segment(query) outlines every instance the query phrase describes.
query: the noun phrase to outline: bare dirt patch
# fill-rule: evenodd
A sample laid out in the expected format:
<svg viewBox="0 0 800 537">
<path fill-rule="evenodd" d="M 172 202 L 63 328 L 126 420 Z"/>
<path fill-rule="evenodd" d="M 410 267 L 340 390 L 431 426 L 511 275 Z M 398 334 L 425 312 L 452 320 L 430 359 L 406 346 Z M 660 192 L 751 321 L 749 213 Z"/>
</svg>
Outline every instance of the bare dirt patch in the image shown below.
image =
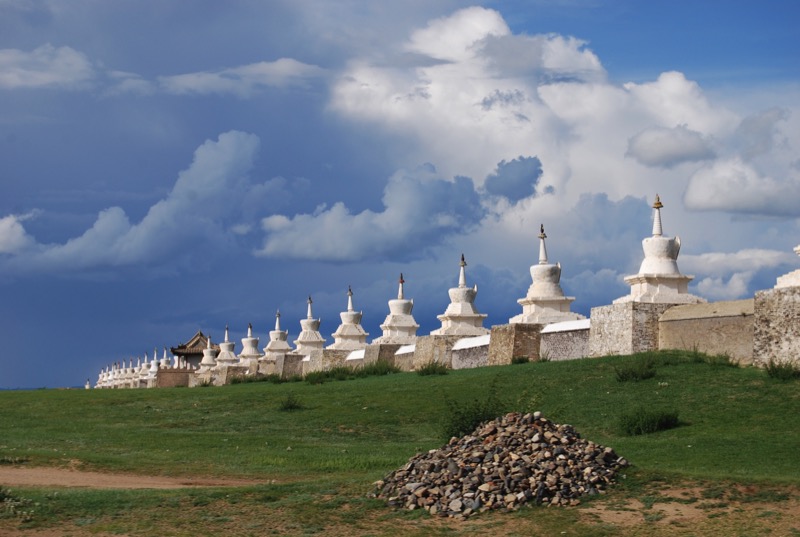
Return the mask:
<svg viewBox="0 0 800 537">
<path fill-rule="evenodd" d="M 255 481 L 243 479 L 196 477 L 183 477 L 149 476 L 126 474 L 115 474 L 87 471 L 65 468 L 41 467 L 22 467 L 16 466 L 10 467 L 0 466 L 0 485 L 9 486 L 52 487 L 68 487 L 106 489 L 173 489 L 197 487 L 233 487 L 254 485 L 260 483 Z"/>
</svg>

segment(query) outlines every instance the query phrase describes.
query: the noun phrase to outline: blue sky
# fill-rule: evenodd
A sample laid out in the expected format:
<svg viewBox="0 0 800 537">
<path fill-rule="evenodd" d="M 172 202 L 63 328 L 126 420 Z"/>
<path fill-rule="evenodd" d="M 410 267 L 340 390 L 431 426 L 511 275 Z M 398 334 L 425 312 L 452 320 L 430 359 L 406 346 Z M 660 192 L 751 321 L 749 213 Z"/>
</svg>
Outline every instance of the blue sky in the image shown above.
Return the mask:
<svg viewBox="0 0 800 537">
<path fill-rule="evenodd" d="M 696 278 L 689 290 L 710 300 L 748 298 L 798 266 L 800 175 L 800 38 L 796 29 L 800 6 L 794 2 L 499 1 L 476 3 L 431 0 L 402 2 L 326 1 L 48 1 L 0 0 L 0 341 L 0 388 L 80 385 L 106 365 L 186 341 L 200 328 L 217 340 L 228 323 L 237 342 L 251 322 L 263 348 L 278 308 L 293 341 L 310 293 L 329 344 L 350 284 L 370 338 L 378 337 L 401 271 L 422 336 L 436 327 L 457 279 L 459 256 L 466 254 L 468 283 L 478 283 L 477 308 L 488 315 L 486 325 L 502 324 L 521 311 L 517 302 L 531 283 L 527 268 L 537 260 L 537 227 L 546 224 L 550 259 L 563 265 L 562 285 L 582 314 L 628 292 L 621 277 L 636 271 L 641 260 L 640 240 L 649 234 L 652 197 L 660 193 L 665 233 L 683 238 L 679 267 Z"/>
</svg>

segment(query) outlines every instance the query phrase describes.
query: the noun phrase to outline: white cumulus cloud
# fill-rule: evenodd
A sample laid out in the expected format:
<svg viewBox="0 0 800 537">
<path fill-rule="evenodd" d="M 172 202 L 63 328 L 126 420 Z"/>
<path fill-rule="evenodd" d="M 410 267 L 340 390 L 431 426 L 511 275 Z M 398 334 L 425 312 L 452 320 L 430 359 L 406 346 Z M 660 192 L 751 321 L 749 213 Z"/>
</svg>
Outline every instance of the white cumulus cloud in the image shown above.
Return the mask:
<svg viewBox="0 0 800 537">
<path fill-rule="evenodd" d="M 691 178 L 684 196 L 684 203 L 689 209 L 704 210 L 713 210 L 760 214 L 791 216 L 800 215 L 800 207 L 796 201 L 800 196 L 800 174 L 795 170 L 786 170 L 786 176 L 778 178 L 762 175 L 756 168 L 739 157 L 734 157 L 719 160 L 698 170 Z"/>
<path fill-rule="evenodd" d="M 0 49 L 0 88 L 11 90 L 55 87 L 60 88 L 75 88 L 82 87 L 92 80 L 95 74 L 91 63 L 84 54 L 66 46 L 56 48 L 50 44 L 45 44 L 29 52 L 17 49 Z"/>
<path fill-rule="evenodd" d="M 247 97 L 259 90 L 268 87 L 307 86 L 310 80 L 323 76 L 325 71 L 318 66 L 306 64 L 290 58 L 283 58 L 270 62 L 265 61 L 216 71 L 206 71 L 159 77 L 159 84 L 167 93 L 182 94 L 231 94 L 241 97 Z"/>
<path fill-rule="evenodd" d="M 684 125 L 680 125 L 673 128 L 663 128 L 659 127 L 647 129 L 632 137 L 629 141 L 626 156 L 630 156 L 642 164 L 649 166 L 657 166 L 669 168 L 685 162 L 708 160 L 716 156 L 710 144 L 701 133 L 689 129 Z"/>
<path fill-rule="evenodd" d="M 299 214 L 292 217 L 273 215 L 262 220 L 262 227 L 267 235 L 258 255 L 282 258 L 309 259 L 355 262 L 366 259 L 377 259 L 389 256 L 405 259 L 419 257 L 428 249 L 451 235 L 461 234 L 473 228 L 483 218 L 484 212 L 472 181 L 461 176 L 452 181 L 441 178 L 429 164 L 412 171 L 400 171 L 391 176 L 384 190 L 383 199 L 384 210 L 380 212 L 366 210 L 353 215 L 341 201 L 328 208 L 323 206 L 311 214 Z"/>
<path fill-rule="evenodd" d="M 36 216 L 36 211 L 22 215 L 10 215 L 0 218 L 0 254 L 13 254 L 21 251 L 35 244 L 35 239 L 28 234 L 23 226 L 22 222 Z"/>
<path fill-rule="evenodd" d="M 180 173 L 169 195 L 152 206 L 140 222 L 132 224 L 122 207 L 111 207 L 100 211 L 94 224 L 81 235 L 61 244 L 38 244 L 23 230 L 20 217 L 8 216 L 0 220 L 0 244 L 6 252 L 17 254 L 6 260 L 5 267 L 11 270 L 33 269 L 47 272 L 138 265 L 159 266 L 191 259 L 202 260 L 207 249 L 224 250 L 225 243 L 239 228 L 235 225 L 226 226 L 251 187 L 245 177 L 251 168 L 259 146 L 259 139 L 254 135 L 236 131 L 221 134 L 216 141 L 208 140 L 196 150 L 192 164 Z"/>
</svg>

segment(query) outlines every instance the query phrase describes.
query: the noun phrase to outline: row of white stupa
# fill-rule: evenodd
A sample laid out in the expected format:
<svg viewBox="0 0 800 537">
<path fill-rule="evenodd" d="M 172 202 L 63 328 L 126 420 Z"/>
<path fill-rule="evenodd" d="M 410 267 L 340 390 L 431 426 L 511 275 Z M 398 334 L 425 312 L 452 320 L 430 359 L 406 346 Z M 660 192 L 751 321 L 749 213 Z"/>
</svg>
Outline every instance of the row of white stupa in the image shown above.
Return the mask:
<svg viewBox="0 0 800 537">
<path fill-rule="evenodd" d="M 308 355 L 323 348 L 354 351 L 365 348 L 368 334 L 361 325 L 362 312 L 354 310 L 352 289 L 348 289 L 347 310 L 340 313 L 341 323 L 333 334 L 334 342 L 325 348 L 325 339 L 319 331 L 321 320 L 313 317 L 311 296 L 308 300 L 307 317 L 300 321 L 301 329 L 293 350 L 288 343 L 288 332 L 280 329 L 280 312 L 276 314 L 275 329 L 269 332 L 270 340 L 262 352 L 258 351 L 258 338 L 253 337 L 251 325 L 246 338 L 242 339 L 242 353 L 234 354 L 234 342 L 229 341 L 227 328 L 219 351 L 213 348 L 210 335 L 199 371 L 233 365 L 249 366 L 253 361 L 273 359 L 288 353 Z M 702 298 L 689 294 L 687 288 L 692 277 L 680 273 L 677 263 L 681 242 L 679 237 L 663 237 L 660 209 L 664 206 L 656 195 L 652 236 L 643 240 L 644 259 L 638 273 L 624 279 L 631 287 L 630 293 L 613 302 L 641 302 L 679 304 L 706 302 Z M 539 237 L 539 263 L 530 267 L 532 282 L 525 297 L 517 301 L 522 307 L 522 313 L 510 319 L 509 323 L 545 324 L 586 319 L 581 315 L 569 310 L 574 297 L 566 297 L 560 285 L 561 265 L 548 262 L 544 229 L 541 225 Z M 449 289 L 450 304 L 442 315 L 437 316 L 442 325 L 430 335 L 482 336 L 491 332 L 482 325 L 486 315 L 478 312 L 474 304 L 478 288 L 467 286 L 465 268 L 467 264 L 462 253 L 457 287 Z M 381 326 L 383 335 L 373 340 L 371 344 L 414 344 L 419 326 L 412 315 L 413 301 L 404 297 L 404 280 L 401 273 L 397 298 L 388 302 L 390 312 Z M 118 363 L 104 369 L 99 376 L 96 387 L 128 386 L 155 376 L 159 368 L 188 367 L 180 358 L 168 358 L 165 348 L 163 359 L 158 361 L 154 352 L 153 361 L 130 361 L 128 366 Z"/>
</svg>

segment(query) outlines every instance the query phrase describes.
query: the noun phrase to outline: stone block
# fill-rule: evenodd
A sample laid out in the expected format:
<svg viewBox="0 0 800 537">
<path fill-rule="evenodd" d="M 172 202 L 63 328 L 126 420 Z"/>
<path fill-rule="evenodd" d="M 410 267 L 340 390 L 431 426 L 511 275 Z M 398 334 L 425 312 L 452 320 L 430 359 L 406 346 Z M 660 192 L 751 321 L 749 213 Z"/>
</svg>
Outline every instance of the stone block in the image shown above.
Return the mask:
<svg viewBox="0 0 800 537">
<path fill-rule="evenodd" d="M 306 356 L 299 354 L 289 353 L 284 356 L 283 367 L 281 373 L 281 378 L 286 379 L 296 376 L 303 376 L 303 360 Z"/>
<path fill-rule="evenodd" d="M 755 365 L 764 366 L 770 363 L 790 363 L 800 366 L 800 287 L 784 287 L 756 292 L 754 302 L 754 327 L 753 360 Z"/>
<path fill-rule="evenodd" d="M 417 337 L 413 361 L 413 369 L 417 370 L 432 362 L 439 363 L 451 368 L 451 350 L 456 341 L 465 337 L 462 335 L 451 335 L 447 336 L 431 335 Z"/>
<path fill-rule="evenodd" d="M 538 361 L 540 354 L 540 335 L 543 325 L 539 324 L 534 324 L 512 323 L 514 324 L 496 325 L 492 326 L 487 365 L 493 366 L 511 364 L 514 357 L 527 357 L 529 361 Z"/>
<path fill-rule="evenodd" d="M 627 355 L 656 350 L 658 349 L 658 320 L 660 315 L 676 304 L 637 302 L 625 302 L 606 306 L 592 308 L 590 322 L 589 347 L 589 355 L 595 357 L 610 355 Z"/>
<path fill-rule="evenodd" d="M 345 365 L 345 361 L 347 357 L 352 351 L 348 350 L 324 349 L 321 354 L 321 361 L 320 370 L 326 371 Z"/>
<path fill-rule="evenodd" d="M 391 365 L 395 365 L 395 357 L 396 351 L 403 345 L 397 344 L 373 344 L 368 346 L 365 348 L 364 359 L 364 364 L 370 364 L 381 360 L 386 362 Z"/>
</svg>

